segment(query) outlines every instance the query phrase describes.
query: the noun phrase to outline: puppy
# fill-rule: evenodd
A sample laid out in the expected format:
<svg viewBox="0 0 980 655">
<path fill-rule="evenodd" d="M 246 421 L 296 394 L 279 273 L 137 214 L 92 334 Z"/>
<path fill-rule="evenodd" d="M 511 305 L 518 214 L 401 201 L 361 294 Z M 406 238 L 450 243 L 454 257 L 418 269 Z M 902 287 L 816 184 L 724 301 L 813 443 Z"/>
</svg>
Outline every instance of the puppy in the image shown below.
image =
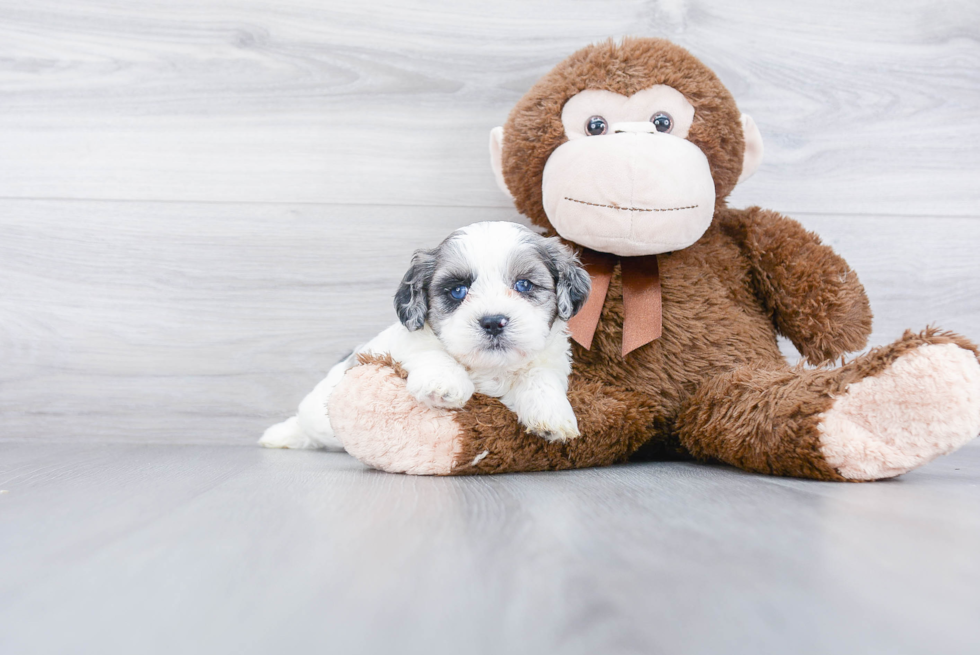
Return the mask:
<svg viewBox="0 0 980 655">
<path fill-rule="evenodd" d="M 421 402 L 440 408 L 461 408 L 475 392 L 499 398 L 530 432 L 550 440 L 564 440 L 578 436 L 577 420 L 566 396 L 572 356 L 565 322 L 581 309 L 590 291 L 590 278 L 567 247 L 556 238 L 545 238 L 518 224 L 505 222 L 482 222 L 457 230 L 433 250 L 417 250 L 394 298 L 398 321 L 331 369 L 328 374 L 300 404 L 297 415 L 266 430 L 259 443 L 265 447 L 343 449 L 335 437 L 327 411 L 328 398 L 347 370 L 356 365 L 358 354 L 388 354 L 407 371 L 407 390 Z"/>
</svg>

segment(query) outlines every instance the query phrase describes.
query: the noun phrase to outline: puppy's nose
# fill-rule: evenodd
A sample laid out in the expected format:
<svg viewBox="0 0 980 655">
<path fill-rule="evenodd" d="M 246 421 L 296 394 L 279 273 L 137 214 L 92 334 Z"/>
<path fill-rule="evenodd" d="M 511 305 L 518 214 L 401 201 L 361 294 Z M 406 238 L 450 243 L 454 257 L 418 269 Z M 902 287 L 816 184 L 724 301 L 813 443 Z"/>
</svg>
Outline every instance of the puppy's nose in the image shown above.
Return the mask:
<svg viewBox="0 0 980 655">
<path fill-rule="evenodd" d="M 498 336 L 504 329 L 509 321 L 509 317 L 502 315 L 491 315 L 482 317 L 479 321 L 481 328 L 488 334 L 492 336 Z"/>
</svg>

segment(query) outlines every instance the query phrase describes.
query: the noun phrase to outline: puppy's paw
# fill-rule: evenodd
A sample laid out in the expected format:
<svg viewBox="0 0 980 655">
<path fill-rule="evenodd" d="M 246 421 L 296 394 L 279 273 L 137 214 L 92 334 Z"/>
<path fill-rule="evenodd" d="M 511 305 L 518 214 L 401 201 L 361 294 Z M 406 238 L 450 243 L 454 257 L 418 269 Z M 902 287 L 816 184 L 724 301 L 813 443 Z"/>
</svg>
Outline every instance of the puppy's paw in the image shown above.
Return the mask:
<svg viewBox="0 0 980 655">
<path fill-rule="evenodd" d="M 565 441 L 579 436 L 577 421 L 573 410 L 566 397 L 562 396 L 558 400 L 542 399 L 543 402 L 534 403 L 531 407 L 525 407 L 518 417 L 529 433 L 539 436 L 549 441 Z"/>
<path fill-rule="evenodd" d="M 475 388 L 464 368 L 460 366 L 422 369 L 413 371 L 409 374 L 407 382 L 407 390 L 420 401 L 432 407 L 454 409 L 463 407 L 470 398 L 474 392 Z"/>
</svg>

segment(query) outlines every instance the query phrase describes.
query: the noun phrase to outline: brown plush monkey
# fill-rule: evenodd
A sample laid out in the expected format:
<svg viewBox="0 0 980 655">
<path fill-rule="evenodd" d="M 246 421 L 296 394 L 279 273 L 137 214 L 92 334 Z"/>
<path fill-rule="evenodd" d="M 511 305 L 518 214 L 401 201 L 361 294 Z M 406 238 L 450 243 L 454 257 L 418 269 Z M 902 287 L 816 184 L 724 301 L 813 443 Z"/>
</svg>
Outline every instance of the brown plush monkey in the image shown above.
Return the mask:
<svg viewBox="0 0 980 655">
<path fill-rule="evenodd" d="M 863 288 L 845 261 L 794 221 L 766 209 L 728 209 L 725 200 L 738 181 L 752 174 L 762 156 L 761 136 L 714 74 L 685 49 L 659 39 L 631 39 L 585 47 L 557 66 L 527 93 L 490 140 L 496 179 L 531 222 L 579 249 L 593 279 L 593 296 L 573 324 L 574 364 L 569 393 L 582 436 L 562 443 L 523 433 L 515 417 L 496 400 L 477 395 L 460 411 L 435 410 L 419 405 L 406 391 L 397 368 L 375 360 L 350 370 L 333 395 L 329 409 L 337 435 L 352 455 L 382 470 L 426 474 L 465 474 L 576 468 L 611 464 L 638 455 L 715 459 L 754 472 L 829 480 L 871 480 L 896 476 L 955 449 L 980 433 L 980 369 L 975 345 L 959 336 L 934 330 L 913 334 L 833 368 L 832 363 L 844 353 L 865 347 L 872 317 Z M 776 333 L 787 336 L 815 368 L 789 367 L 777 348 Z"/>
</svg>

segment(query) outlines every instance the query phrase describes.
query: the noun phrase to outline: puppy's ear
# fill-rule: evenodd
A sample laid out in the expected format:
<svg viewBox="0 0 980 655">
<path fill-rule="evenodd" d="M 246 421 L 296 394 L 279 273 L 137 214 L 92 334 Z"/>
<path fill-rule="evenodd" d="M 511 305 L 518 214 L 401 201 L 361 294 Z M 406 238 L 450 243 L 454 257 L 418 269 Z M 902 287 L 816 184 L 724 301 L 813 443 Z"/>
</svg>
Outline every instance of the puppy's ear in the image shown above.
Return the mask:
<svg viewBox="0 0 980 655">
<path fill-rule="evenodd" d="M 588 274 L 581 265 L 574 253 L 556 237 L 544 239 L 542 247 L 547 258 L 548 266 L 555 280 L 558 314 L 559 318 L 566 321 L 578 313 L 586 301 L 591 290 L 591 281 Z"/>
<path fill-rule="evenodd" d="M 413 256 L 411 266 L 405 274 L 394 297 L 394 305 L 400 322 L 410 331 L 415 331 L 423 328 L 428 312 L 428 287 L 435 269 L 435 250 L 417 250 Z"/>
</svg>

